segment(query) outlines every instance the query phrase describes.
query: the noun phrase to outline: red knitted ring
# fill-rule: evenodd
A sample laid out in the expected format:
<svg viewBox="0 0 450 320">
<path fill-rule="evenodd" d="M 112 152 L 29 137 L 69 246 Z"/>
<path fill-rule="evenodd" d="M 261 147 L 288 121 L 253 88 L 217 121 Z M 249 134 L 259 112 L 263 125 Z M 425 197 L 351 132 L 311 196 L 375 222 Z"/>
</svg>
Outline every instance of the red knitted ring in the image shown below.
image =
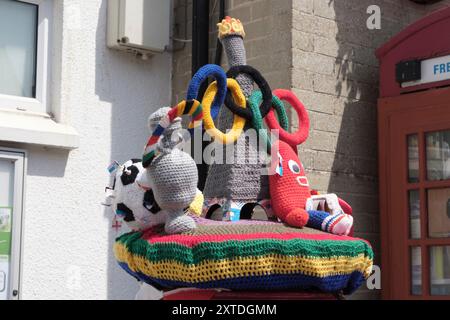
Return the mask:
<svg viewBox="0 0 450 320">
<path fill-rule="evenodd" d="M 298 116 L 299 122 L 299 128 L 295 133 L 291 133 L 283 129 L 280 125 L 275 115 L 273 108 L 269 112 L 265 119 L 268 127 L 272 130 L 279 130 L 279 138 L 283 141 L 294 147 L 301 144 L 308 138 L 310 125 L 308 114 L 305 107 L 292 91 L 287 90 L 283 89 L 278 89 L 273 91 L 273 95 L 277 96 L 280 100 L 288 102 L 295 110 Z"/>
</svg>

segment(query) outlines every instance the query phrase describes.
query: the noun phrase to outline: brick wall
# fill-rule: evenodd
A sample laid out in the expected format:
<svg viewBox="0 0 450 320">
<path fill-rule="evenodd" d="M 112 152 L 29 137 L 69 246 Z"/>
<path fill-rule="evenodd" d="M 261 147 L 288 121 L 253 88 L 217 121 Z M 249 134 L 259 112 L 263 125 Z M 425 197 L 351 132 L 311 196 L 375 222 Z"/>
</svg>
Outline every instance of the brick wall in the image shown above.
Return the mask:
<svg viewBox="0 0 450 320">
<path fill-rule="evenodd" d="M 268 80 L 272 88 L 292 88 L 308 109 L 311 121 L 310 137 L 299 149 L 301 158 L 313 187 L 323 192 L 334 192 L 349 202 L 355 210 L 355 234 L 370 241 L 373 245 L 377 264 L 380 256 L 377 171 L 377 138 L 376 105 L 378 93 L 378 63 L 373 51 L 409 24 L 436 9 L 450 4 L 449 0 L 426 6 L 416 4 L 408 0 L 256 0 L 252 1 L 228 0 L 227 5 L 227 14 L 242 20 L 247 34 L 245 41 L 249 63 L 259 69 Z M 191 47 L 188 43 L 184 49 L 173 54 L 173 102 L 184 96 L 190 76 Z M 374 4 L 381 7 L 381 30 L 368 30 L 366 26 L 367 7 Z M 175 0 L 176 25 L 175 32 L 177 37 L 184 35 L 184 1 Z M 210 61 L 214 61 L 214 50 L 216 41 L 215 26 L 218 14 L 216 8 L 211 14 Z M 352 298 L 378 298 L 378 292 L 366 290 L 363 286 Z M 192 6 L 188 4 L 187 37 L 190 38 Z M 299 128 L 295 114 L 290 114 L 292 130 Z"/>
</svg>

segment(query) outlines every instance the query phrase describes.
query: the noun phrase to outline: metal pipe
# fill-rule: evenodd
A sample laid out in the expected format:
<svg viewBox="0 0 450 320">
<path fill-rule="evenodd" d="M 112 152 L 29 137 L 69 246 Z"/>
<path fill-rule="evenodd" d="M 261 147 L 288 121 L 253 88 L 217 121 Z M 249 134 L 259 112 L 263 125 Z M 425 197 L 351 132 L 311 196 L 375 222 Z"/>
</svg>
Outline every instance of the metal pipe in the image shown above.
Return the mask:
<svg viewBox="0 0 450 320">
<path fill-rule="evenodd" d="M 216 51 L 215 57 L 215 61 L 214 63 L 218 65 L 221 65 L 222 55 L 222 49 L 223 49 L 221 41 L 218 39 L 217 38 Z M 219 19 L 219 21 L 222 21 L 225 17 L 226 13 L 225 12 L 225 0 L 220 0 Z"/>
<path fill-rule="evenodd" d="M 193 0 L 192 38 L 192 75 L 194 75 L 201 67 L 209 62 L 208 55 L 209 57 L 209 0 Z M 203 191 L 208 169 L 207 163 L 203 162 L 197 165 L 199 177 L 198 188 Z M 201 100 L 208 84 L 205 80 L 200 89 L 197 98 Z M 194 138 L 191 141 L 191 150 L 196 150 L 194 143 Z M 202 145 L 202 150 L 206 147 L 207 143 L 205 141 Z"/>
<path fill-rule="evenodd" d="M 192 74 L 195 74 L 199 68 L 208 63 L 208 56 L 209 28 L 209 0 L 194 0 L 193 3 L 192 41 Z"/>
</svg>

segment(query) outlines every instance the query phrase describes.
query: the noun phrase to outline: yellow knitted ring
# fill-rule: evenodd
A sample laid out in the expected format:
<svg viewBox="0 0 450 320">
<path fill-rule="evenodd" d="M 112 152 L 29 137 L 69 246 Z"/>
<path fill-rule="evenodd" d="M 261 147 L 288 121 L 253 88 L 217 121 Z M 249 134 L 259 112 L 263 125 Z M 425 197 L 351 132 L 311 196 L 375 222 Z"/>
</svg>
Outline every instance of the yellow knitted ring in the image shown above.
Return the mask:
<svg viewBox="0 0 450 320">
<path fill-rule="evenodd" d="M 231 130 L 225 134 L 215 127 L 215 125 L 211 115 L 211 105 L 217 92 L 217 86 L 216 81 L 210 84 L 205 93 L 201 105 L 203 106 L 204 114 L 203 122 L 207 133 L 217 141 L 223 144 L 227 144 L 234 143 L 242 133 L 246 120 L 238 115 L 234 115 L 234 121 Z M 236 104 L 246 109 L 246 100 L 237 81 L 229 78 L 227 81 L 227 87 L 231 92 Z"/>
</svg>

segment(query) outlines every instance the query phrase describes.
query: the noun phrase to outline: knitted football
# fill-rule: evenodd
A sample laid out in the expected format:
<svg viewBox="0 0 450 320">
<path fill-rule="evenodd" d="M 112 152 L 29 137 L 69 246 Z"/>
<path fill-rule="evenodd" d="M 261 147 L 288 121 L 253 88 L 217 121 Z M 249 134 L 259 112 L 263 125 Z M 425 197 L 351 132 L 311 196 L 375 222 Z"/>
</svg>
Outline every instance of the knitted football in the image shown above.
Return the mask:
<svg viewBox="0 0 450 320">
<path fill-rule="evenodd" d="M 155 199 L 152 189 L 143 189 L 135 180 L 141 175 L 144 170 L 142 166 L 141 160 L 136 159 L 132 159 L 123 164 L 115 173 L 113 184 L 113 196 L 111 199 L 111 206 L 115 214 L 123 220 L 132 231 L 142 231 L 157 225 L 164 224 L 167 217 L 167 213 L 161 209 Z M 195 199 L 184 209 L 184 213 L 196 216 L 200 216 L 202 211 L 203 195 L 201 191 L 197 189 Z"/>
<path fill-rule="evenodd" d="M 145 170 L 142 166 L 141 160 L 133 159 L 123 164 L 116 172 L 114 177 L 113 188 L 112 208 L 115 214 L 122 218 L 131 230 L 144 230 L 150 227 L 164 223 L 166 219 L 166 213 L 162 211 L 156 202 L 152 190 L 145 190 L 139 186 L 136 182 L 137 177 Z"/>
</svg>

